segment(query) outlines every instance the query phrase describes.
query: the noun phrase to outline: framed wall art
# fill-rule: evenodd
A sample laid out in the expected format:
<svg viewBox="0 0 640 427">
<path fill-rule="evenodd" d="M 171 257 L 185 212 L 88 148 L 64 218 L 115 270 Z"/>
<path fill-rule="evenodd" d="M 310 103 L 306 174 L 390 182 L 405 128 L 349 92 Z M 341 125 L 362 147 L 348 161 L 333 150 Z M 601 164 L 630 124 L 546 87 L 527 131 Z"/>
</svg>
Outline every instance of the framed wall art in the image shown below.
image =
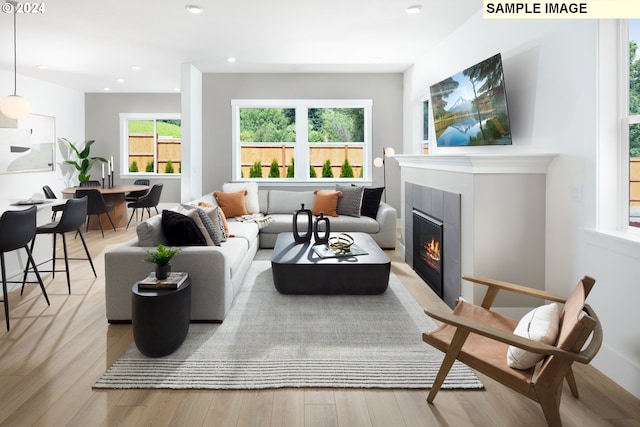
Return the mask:
<svg viewBox="0 0 640 427">
<path fill-rule="evenodd" d="M 30 114 L 25 118 L 18 121 L 10 120 L 0 120 L 0 173 L 16 173 L 50 171 L 55 170 L 55 146 L 56 136 L 55 117 L 36 114 Z"/>
</svg>

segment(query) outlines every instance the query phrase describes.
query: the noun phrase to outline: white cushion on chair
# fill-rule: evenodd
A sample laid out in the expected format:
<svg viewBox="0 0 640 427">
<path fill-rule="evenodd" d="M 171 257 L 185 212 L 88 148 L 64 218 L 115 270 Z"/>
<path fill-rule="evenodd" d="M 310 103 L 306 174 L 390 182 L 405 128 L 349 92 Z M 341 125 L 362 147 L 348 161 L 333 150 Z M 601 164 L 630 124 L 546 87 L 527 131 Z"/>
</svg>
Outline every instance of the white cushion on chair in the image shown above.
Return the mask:
<svg viewBox="0 0 640 427">
<path fill-rule="evenodd" d="M 556 303 L 552 303 L 536 308 L 525 315 L 520 321 L 513 332 L 516 335 L 536 341 L 552 345 L 556 341 L 559 330 L 560 315 L 561 311 L 560 306 Z M 507 353 L 507 363 L 509 367 L 517 369 L 527 369 L 535 365 L 545 357 L 540 354 L 530 352 L 514 346 L 509 346 Z"/>
</svg>

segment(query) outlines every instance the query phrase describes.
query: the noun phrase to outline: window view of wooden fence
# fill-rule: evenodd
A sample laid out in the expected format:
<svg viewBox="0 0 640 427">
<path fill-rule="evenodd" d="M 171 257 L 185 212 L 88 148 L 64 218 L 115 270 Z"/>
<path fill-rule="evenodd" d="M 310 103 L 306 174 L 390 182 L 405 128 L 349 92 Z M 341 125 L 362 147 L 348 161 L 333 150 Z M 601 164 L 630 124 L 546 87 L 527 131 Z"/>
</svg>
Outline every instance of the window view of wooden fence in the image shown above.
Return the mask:
<svg viewBox="0 0 640 427">
<path fill-rule="evenodd" d="M 246 144 L 241 147 L 241 159 L 242 177 L 249 178 L 249 177 L 276 178 L 275 173 L 272 172 L 272 165 L 276 165 L 278 172 L 277 178 L 293 178 L 292 169 L 294 158 L 294 145 L 272 144 L 261 143 L 263 144 Z M 363 176 L 363 145 L 356 145 L 329 143 L 327 144 L 313 143 L 309 151 L 310 165 L 313 169 L 317 178 L 321 178 L 326 175 L 325 166 L 328 160 L 333 178 L 359 178 Z M 351 171 L 344 174 L 345 160 L 347 160 L 346 169 Z M 258 176 L 256 170 L 260 171 L 262 175 Z"/>
<path fill-rule="evenodd" d="M 630 187 L 629 191 L 630 197 L 630 206 L 640 206 L 640 158 L 636 157 L 631 157 L 630 160 L 629 172 L 630 178 Z"/>
<path fill-rule="evenodd" d="M 153 134 L 129 134 L 129 172 L 181 173 L 181 139 L 172 137 L 158 136 L 155 139 Z M 157 139 L 157 156 L 154 152 L 154 140 Z"/>
</svg>

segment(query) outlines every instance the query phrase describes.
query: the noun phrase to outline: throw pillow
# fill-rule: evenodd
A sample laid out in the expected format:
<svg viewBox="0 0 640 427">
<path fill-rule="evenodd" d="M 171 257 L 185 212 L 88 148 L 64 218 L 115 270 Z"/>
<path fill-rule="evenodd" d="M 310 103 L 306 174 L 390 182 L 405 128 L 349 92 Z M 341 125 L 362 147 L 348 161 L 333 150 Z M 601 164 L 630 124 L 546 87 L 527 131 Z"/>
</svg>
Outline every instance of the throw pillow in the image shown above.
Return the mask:
<svg viewBox="0 0 640 427">
<path fill-rule="evenodd" d="M 214 224 L 216 223 L 220 226 L 221 230 L 221 234 L 222 242 L 226 241 L 229 234 L 228 224 L 223 212 L 219 207 L 205 202 L 199 202 L 198 205 L 204 209 L 214 222 Z"/>
<path fill-rule="evenodd" d="M 219 222 L 222 224 L 223 240 L 224 242 L 229 237 L 234 237 L 234 236 L 230 234 L 227 220 L 225 215 L 222 209 L 218 208 L 220 209 L 217 209 L 217 213 Z"/>
<path fill-rule="evenodd" d="M 225 183 L 222 188 L 223 192 L 231 193 L 238 192 L 244 190 L 246 191 L 245 198 L 246 211 L 250 214 L 260 213 L 259 199 L 258 196 L 258 184 L 255 182 L 242 182 L 238 183 Z"/>
<path fill-rule="evenodd" d="M 169 210 L 163 210 L 162 215 L 162 228 L 169 245 L 176 246 L 203 246 L 207 244 L 205 238 L 192 219 L 187 216 L 177 212 Z"/>
<path fill-rule="evenodd" d="M 198 215 L 201 222 L 207 234 L 203 233 L 205 237 L 209 236 L 214 245 L 221 246 L 222 238 L 222 234 L 220 225 L 218 223 L 218 219 L 217 214 L 214 215 L 215 219 L 215 223 L 212 217 L 208 214 L 207 210 L 213 211 L 214 208 L 206 208 L 198 207 L 191 205 L 181 205 L 185 208 L 195 211 Z M 195 220 L 196 224 L 199 222 Z"/>
<path fill-rule="evenodd" d="M 336 185 L 336 191 L 341 191 L 344 195 L 338 199 L 337 209 L 336 210 L 339 215 L 346 215 L 356 217 L 361 217 L 361 210 L 364 188 L 361 186 L 354 186 Z"/>
<path fill-rule="evenodd" d="M 339 198 L 342 197 L 342 192 L 338 191 L 320 190 L 315 190 L 316 198 L 312 212 L 313 215 L 318 215 L 322 213 L 326 216 L 337 217 L 339 216 L 336 210 Z"/>
<path fill-rule="evenodd" d="M 195 206 L 185 204 L 181 204 L 170 210 L 172 210 L 182 214 L 192 219 L 194 223 L 198 228 L 202 234 L 205 239 L 207 246 L 215 245 L 204 225 L 199 215 Z"/>
<path fill-rule="evenodd" d="M 362 205 L 361 208 L 361 215 L 364 216 L 370 217 L 374 219 L 377 217 L 377 213 L 380 203 L 384 189 L 384 187 L 380 187 L 378 188 L 364 188 Z"/>
<path fill-rule="evenodd" d="M 157 215 L 139 223 L 136 228 L 139 246 L 144 247 L 157 247 L 159 244 L 168 245 L 162 229 L 161 219 L 161 215 Z"/>
<path fill-rule="evenodd" d="M 516 335 L 547 344 L 554 344 L 557 338 L 559 327 L 561 310 L 559 304 L 551 303 L 537 308 L 529 312 L 520 320 L 513 333 Z M 509 346 L 507 354 L 507 363 L 511 368 L 520 369 L 527 369 L 535 365 L 545 357 L 540 354 L 530 352 L 514 346 Z"/>
<path fill-rule="evenodd" d="M 219 205 L 223 211 L 226 217 L 234 217 L 248 214 L 245 203 L 246 189 L 238 192 L 233 193 L 219 192 L 215 192 L 214 195 Z"/>
</svg>

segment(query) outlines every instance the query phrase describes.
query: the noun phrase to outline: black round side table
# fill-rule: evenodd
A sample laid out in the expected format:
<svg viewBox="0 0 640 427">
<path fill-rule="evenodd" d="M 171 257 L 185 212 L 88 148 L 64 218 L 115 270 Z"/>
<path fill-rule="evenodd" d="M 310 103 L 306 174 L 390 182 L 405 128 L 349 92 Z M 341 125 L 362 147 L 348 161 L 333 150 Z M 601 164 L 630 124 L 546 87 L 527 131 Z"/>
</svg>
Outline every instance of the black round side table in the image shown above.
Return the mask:
<svg viewBox="0 0 640 427">
<path fill-rule="evenodd" d="M 138 282 L 132 286 L 132 322 L 134 340 L 139 351 L 148 357 L 160 357 L 171 353 L 178 349 L 184 341 L 188 332 L 190 320 L 191 298 L 191 281 L 189 276 L 177 290 L 160 290 L 138 289 Z"/>
</svg>

